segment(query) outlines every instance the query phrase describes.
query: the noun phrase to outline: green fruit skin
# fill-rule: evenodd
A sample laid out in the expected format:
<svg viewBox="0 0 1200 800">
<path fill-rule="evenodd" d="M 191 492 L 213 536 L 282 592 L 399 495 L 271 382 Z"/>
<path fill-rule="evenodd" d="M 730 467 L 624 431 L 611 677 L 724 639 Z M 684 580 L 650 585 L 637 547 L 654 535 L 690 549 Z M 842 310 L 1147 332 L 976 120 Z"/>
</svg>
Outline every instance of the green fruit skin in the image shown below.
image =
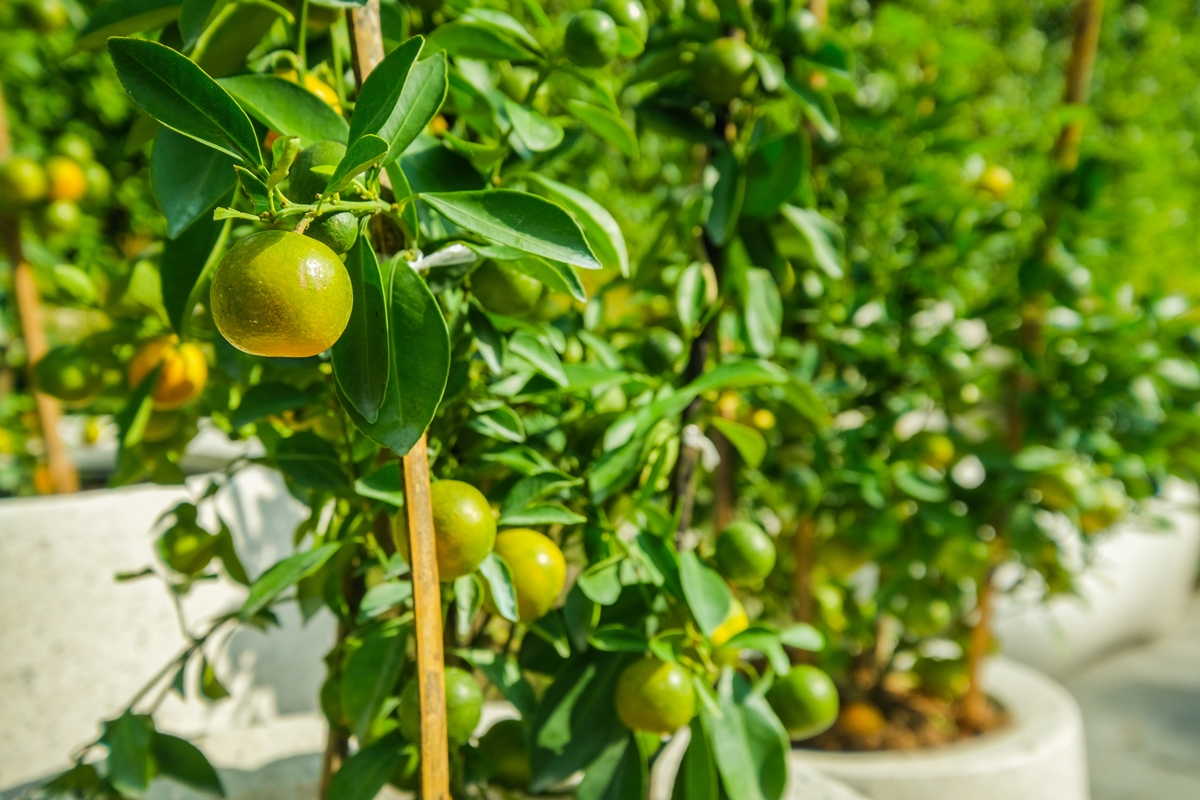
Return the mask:
<svg viewBox="0 0 1200 800">
<path fill-rule="evenodd" d="M 666 663 L 654 658 L 642 658 L 625 668 L 618 680 L 616 695 L 617 713 L 623 724 L 631 730 L 665 734 L 671 734 L 689 722 L 695 715 L 695 690 L 685 670 L 677 664 Z"/>
<path fill-rule="evenodd" d="M 839 708 L 838 694 L 835 685 L 826 673 L 812 665 L 798 665 L 793 667 L 785 677 L 778 679 L 766 695 L 766 699 L 792 738 L 797 740 L 808 739 L 830 728 L 837 719 Z"/>
<path fill-rule="evenodd" d="M 87 186 L 87 199 L 96 202 L 102 202 L 108 198 L 111 192 L 112 182 L 110 173 L 101 165 L 93 163 L 87 165 L 84 169 Z"/>
<path fill-rule="evenodd" d="M 339 255 L 345 253 L 352 247 L 358 236 L 358 218 L 352 213 L 343 211 L 320 215 L 305 231 L 306 235 L 324 244 Z"/>
<path fill-rule="evenodd" d="M 642 347 L 642 361 L 648 372 L 654 374 L 673 373 L 677 367 L 678 363 L 684 352 L 684 346 L 681 338 L 669 330 L 657 329 L 649 333 Z"/>
<path fill-rule="evenodd" d="M 538 280 L 504 262 L 487 261 L 471 274 L 471 291 L 486 309 L 494 313 L 508 316 L 521 317 L 530 313 L 535 309 L 543 291 L 543 286 Z"/>
<path fill-rule="evenodd" d="M 44 169 L 35 161 L 25 157 L 17 156 L 0 165 L 0 207 L 17 209 L 38 202 L 45 196 L 48 186 L 47 178 Z"/>
<path fill-rule="evenodd" d="M 52 232 L 61 233 L 73 233 L 79 230 L 82 220 L 82 214 L 78 206 L 70 200 L 57 200 L 47 206 L 43 214 L 43 219 L 47 229 Z"/>
<path fill-rule="evenodd" d="M 330 178 L 313 172 L 313 167 L 328 166 L 336 166 L 345 154 L 346 146 L 340 142 L 330 141 L 321 141 L 313 144 L 301 151 L 289 172 L 289 185 L 288 198 L 296 203 L 309 204 L 315 202 L 318 194 L 323 193 Z"/>
<path fill-rule="evenodd" d="M 595 5 L 597 9 L 608 14 L 617 25 L 630 29 L 643 44 L 648 37 L 650 22 L 645 8 L 639 0 L 603 0 Z"/>
<path fill-rule="evenodd" d="M 496 539 L 496 522 L 486 499 L 478 489 L 464 482 L 442 479 L 431 486 L 431 501 L 440 581 L 447 582 L 472 573 L 494 548 Z M 402 511 L 394 516 L 393 527 L 394 543 L 402 557 L 411 564 L 409 534 L 406 512 Z"/>
<path fill-rule="evenodd" d="M 166 531 L 160 539 L 158 545 L 159 552 L 164 561 L 174 570 L 182 574 L 197 575 L 205 569 L 215 554 L 216 537 L 194 523 L 180 522 Z"/>
<path fill-rule="evenodd" d="M 715 557 L 719 572 L 728 580 L 738 586 L 752 586 L 761 583 L 770 573 L 775 566 L 776 554 L 773 541 L 760 527 L 748 521 L 738 520 L 727 526 L 717 538 Z"/>
<path fill-rule="evenodd" d="M 567 27 L 564 41 L 565 51 L 569 59 L 578 66 L 588 68 L 602 67 L 618 55 L 619 47 L 619 37 L 614 19 L 604 12 L 594 9 L 578 12 L 571 20 Z"/>
<path fill-rule="evenodd" d="M 495 771 L 489 779 L 491 784 L 514 790 L 523 790 L 528 788 L 531 780 L 531 761 L 528 731 L 520 720 L 508 719 L 497 722 L 479 739 L 478 750 L 494 765 Z"/>
<path fill-rule="evenodd" d="M 697 56 L 694 65 L 694 76 L 701 95 L 715 105 L 724 105 L 745 92 L 753 79 L 754 51 L 742 41 L 728 37 L 719 39 L 705 46 Z"/>
<path fill-rule="evenodd" d="M 788 55 L 799 55 L 811 52 L 816 49 L 820 33 L 820 25 L 817 19 L 808 9 L 800 8 L 794 8 L 787 13 L 778 37 L 779 44 Z"/>
<path fill-rule="evenodd" d="M 66 156 L 82 165 L 92 161 L 94 157 L 94 152 L 90 143 L 81 135 L 74 133 L 64 133 L 54 142 L 54 152 Z"/>
<path fill-rule="evenodd" d="M 93 360 L 68 347 L 59 347 L 51 350 L 33 365 L 33 381 L 38 391 L 69 403 L 83 403 L 95 397 L 103 387 L 103 378 L 100 366 Z"/>
<path fill-rule="evenodd" d="M 457 748 L 468 742 L 480 720 L 483 704 L 483 692 L 470 673 L 455 667 L 446 667 L 445 673 L 447 737 L 451 747 Z M 420 728 L 419 684 L 416 678 L 411 678 L 401 691 L 398 711 L 400 731 L 405 738 L 412 742 L 419 742 Z"/>
<path fill-rule="evenodd" d="M 945 631 L 950 625 L 953 619 L 953 612 L 949 604 L 944 600 L 936 599 L 929 601 L 918 601 L 910 604 L 904 617 L 904 622 L 909 631 L 919 637 L 926 638 L 935 636 Z"/>
</svg>

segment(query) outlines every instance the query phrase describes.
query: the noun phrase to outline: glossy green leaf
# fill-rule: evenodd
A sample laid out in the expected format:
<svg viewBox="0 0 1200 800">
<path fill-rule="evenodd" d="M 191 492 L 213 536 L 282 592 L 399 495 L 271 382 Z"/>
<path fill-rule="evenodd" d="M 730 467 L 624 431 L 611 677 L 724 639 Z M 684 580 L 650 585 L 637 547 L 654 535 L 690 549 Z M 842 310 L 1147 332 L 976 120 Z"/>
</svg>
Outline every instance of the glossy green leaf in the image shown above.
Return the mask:
<svg viewBox="0 0 1200 800">
<path fill-rule="evenodd" d="M 587 298 L 586 291 L 578 275 L 571 266 L 561 262 L 535 257 L 525 257 L 510 263 L 517 269 L 535 278 L 551 289 L 569 295 L 582 302 L 586 302 Z"/>
<path fill-rule="evenodd" d="M 622 740 L 615 741 L 603 750 L 597 759 L 587 768 L 575 796 L 579 800 L 633 800 L 646 797 L 649 781 L 647 760 L 636 734 L 631 732 Z"/>
<path fill-rule="evenodd" d="M 719 785 L 715 754 L 711 737 L 705 725 L 703 715 L 699 715 L 691 721 L 690 729 L 691 733 L 688 745 L 675 778 L 671 800 L 717 800 L 719 793 Z"/>
<path fill-rule="evenodd" d="M 116 416 L 114 420 L 118 428 L 118 450 L 124 450 L 140 443 L 145 432 L 145 428 L 153 409 L 152 391 L 156 384 L 162 369 L 161 365 L 151 371 L 131 392 L 123 408 Z"/>
<path fill-rule="evenodd" d="M 681 272 L 676 287 L 676 312 L 684 328 L 690 331 L 694 330 L 703 318 L 708 307 L 710 290 L 715 294 L 716 286 L 712 285 L 708 274 L 700 262 L 694 262 Z"/>
<path fill-rule="evenodd" d="M 242 397 L 240 402 L 230 415 L 230 424 L 235 429 L 259 420 L 269 415 L 299 408 L 313 401 L 314 397 L 311 393 L 283 383 L 265 383 L 250 387 Z"/>
<path fill-rule="evenodd" d="M 473 304 L 468 308 L 468 318 L 476 343 L 476 347 L 490 369 L 495 373 L 499 373 L 503 370 L 504 356 L 504 340 L 487 315 L 477 306 Z"/>
<path fill-rule="evenodd" d="M 322 196 L 327 197 L 345 190 L 354 178 L 376 164 L 381 162 L 388 152 L 388 142 L 378 136 L 369 134 L 357 139 L 348 148 L 343 158 L 336 167 L 327 184 Z"/>
<path fill-rule="evenodd" d="M 108 40 L 108 49 L 119 77 L 127 92 L 142 109 L 166 126 L 240 159 L 260 171 L 264 169 L 259 144 L 250 120 L 232 97 L 193 62 L 169 47 L 144 39 L 114 38 Z"/>
<path fill-rule="evenodd" d="M 497 440 L 518 443 L 525 441 L 525 434 L 524 427 L 519 416 L 510 408 L 506 406 L 499 407 L 476 413 L 466 422 L 470 428 L 481 434 Z"/>
<path fill-rule="evenodd" d="M 480 565 L 479 572 L 487 582 L 487 589 L 500 616 L 512 622 L 518 621 L 516 594 L 511 571 L 507 563 L 496 552 L 490 552 Z"/>
<path fill-rule="evenodd" d="M 149 715 L 139 715 L 126 711 L 121 717 L 104 723 L 103 743 L 109 750 L 107 758 L 107 778 L 116 789 L 125 794 L 140 796 L 148 786 L 155 768 L 151 747 L 155 733 L 153 721 Z"/>
<path fill-rule="evenodd" d="M 755 429 L 732 420 L 728 420 L 720 417 L 712 417 L 711 424 L 725 436 L 736 449 L 750 467 L 757 468 L 761 463 L 766 454 L 767 444 L 761 433 Z"/>
<path fill-rule="evenodd" d="M 293 486 L 339 492 L 348 490 L 350 486 L 349 476 L 340 461 L 338 453 L 332 444 L 310 431 L 301 431 L 280 441 L 277 445 L 270 461 L 282 471 L 285 479 Z"/>
<path fill-rule="evenodd" d="M 210 701 L 214 702 L 228 698 L 231 694 L 216 676 L 214 667 L 208 659 L 204 658 L 201 665 L 199 685 L 200 695 Z"/>
<path fill-rule="evenodd" d="M 215 19 L 216 15 L 229 0 L 183 0 L 179 13 L 178 24 L 185 51 L 192 47 L 208 25 Z"/>
<path fill-rule="evenodd" d="M 569 212 L 582 229 L 589 244 L 604 267 L 618 268 L 623 276 L 630 276 L 630 265 L 624 236 L 616 221 L 608 211 L 586 194 L 564 184 L 533 173 L 529 177 L 548 193 L 551 199 Z"/>
<path fill-rule="evenodd" d="M 735 233 L 743 202 L 745 187 L 745 178 L 736 157 L 728 147 L 719 150 L 710 167 L 706 170 L 704 183 L 708 213 L 704 226 L 710 238 L 718 245 L 727 244 Z"/>
<path fill-rule="evenodd" d="M 241 619 L 246 620 L 265 608 L 287 589 L 318 570 L 336 553 L 341 545 L 337 543 L 329 543 L 294 555 L 277 563 L 270 568 L 252 584 L 249 594 L 239 613 Z"/>
<path fill-rule="evenodd" d="M 569 510 L 560 504 L 552 503 L 531 505 L 519 510 L 511 512 L 501 517 L 500 524 L 506 526 L 514 526 L 571 525 L 585 522 L 586 518 Z"/>
<path fill-rule="evenodd" d="M 156 136 L 151 156 L 151 177 L 156 198 L 167 221 L 168 238 L 175 239 L 195 221 L 202 218 L 212 221 L 212 208 L 217 202 L 228 198 L 236 183 L 234 170 L 235 158 L 170 129 L 164 129 Z"/>
<path fill-rule="evenodd" d="M 773 138 L 759 144 L 751 154 L 745 167 L 746 187 L 742 211 L 749 217 L 767 217 L 775 213 L 782 204 L 788 200 L 800 185 L 809 167 L 809 148 L 807 140 L 798 131 Z"/>
<path fill-rule="evenodd" d="M 398 731 L 393 730 L 368 746 L 353 754 L 334 774 L 329 786 L 328 797 L 332 800 L 373 800 L 383 788 L 404 758 L 402 750 L 405 741 Z"/>
<path fill-rule="evenodd" d="M 225 793 L 216 771 L 201 751 L 185 739 L 155 731 L 152 740 L 152 752 L 159 771 L 163 775 L 201 792 L 223 797 Z"/>
<path fill-rule="evenodd" d="M 732 607 L 733 598 L 728 586 L 717 572 L 701 563 L 694 553 L 686 551 L 679 555 L 680 575 L 683 591 L 694 618 L 702 631 L 709 637 L 726 620 Z"/>
<path fill-rule="evenodd" d="M 367 735 L 385 699 L 395 692 L 405 658 L 409 629 L 407 624 L 393 621 L 372 630 L 364 638 L 360 647 L 352 652 L 342 672 L 340 691 L 343 709 L 354 733 L 361 740 Z"/>
<path fill-rule="evenodd" d="M 450 364 L 450 345 L 446 324 L 436 300 L 423 279 L 400 258 L 395 258 L 383 267 L 385 277 L 390 274 L 388 301 L 389 373 L 384 399 L 375 423 L 367 422 L 347 400 L 343 406 L 355 423 L 369 438 L 401 455 L 407 453 L 425 431 L 436 412 L 446 385 Z"/>
<path fill-rule="evenodd" d="M 324 101 L 300 85 L 275 75 L 251 74 L 223 78 L 217 82 L 228 91 L 248 113 L 279 135 L 299 137 L 304 147 L 321 140 L 346 141 L 350 127 L 344 118 Z"/>
<path fill-rule="evenodd" d="M 602 138 L 609 142 L 621 153 L 631 159 L 636 159 L 640 157 L 637 135 L 623 118 L 606 108 L 570 98 L 565 104 L 569 113 Z"/>
<path fill-rule="evenodd" d="M 379 500 L 399 508 L 404 506 L 403 478 L 400 469 L 400 462 L 392 461 L 382 466 L 363 477 L 356 480 L 355 485 L 355 491 L 361 496 Z"/>
<path fill-rule="evenodd" d="M 411 69 L 392 116 L 380 134 L 389 141 L 389 151 L 384 163 L 395 161 L 412 144 L 438 112 L 446 97 L 449 85 L 447 60 L 444 53 L 437 53 L 431 57 L 416 62 Z"/>
<path fill-rule="evenodd" d="M 784 85 L 799 103 L 804 115 L 824 142 L 835 145 L 841 137 L 837 127 L 836 106 L 809 87 L 789 75 L 785 78 Z"/>
<path fill-rule="evenodd" d="M 589 639 L 590 644 L 600 650 L 608 652 L 620 652 L 645 653 L 648 647 L 648 641 L 644 635 L 623 625 L 617 624 L 602 625 L 590 634 Z"/>
<path fill-rule="evenodd" d="M 488 60 L 528 61 L 534 59 L 533 53 L 489 25 L 478 22 L 460 21 L 440 25 L 431 33 L 429 41 L 430 46 L 445 50 L 451 56 Z"/>
<path fill-rule="evenodd" d="M 101 45 L 110 37 L 157 29 L 176 18 L 180 12 L 180 0 L 108 0 L 96 8 L 78 34 L 74 50 L 90 49 Z"/>
<path fill-rule="evenodd" d="M 825 645 L 824 638 L 818 630 L 811 625 L 804 623 L 796 623 L 780 631 L 780 638 L 783 644 L 794 648 L 817 652 L 823 650 Z"/>
<path fill-rule="evenodd" d="M 524 720 L 532 720 L 537 710 L 537 699 L 531 686 L 522 673 L 515 659 L 510 656 L 504 656 L 489 650 L 462 650 L 457 653 L 473 666 L 481 671 L 492 685 L 496 687 L 517 710 Z"/>
<path fill-rule="evenodd" d="M 211 216 L 217 208 L 231 201 L 231 194 L 227 193 L 214 201 L 185 229 L 175 238 L 164 242 L 160 265 L 162 303 L 173 329 L 178 333 L 182 332 L 195 307 L 197 290 L 208 284 L 203 280 L 206 273 L 213 268 L 226 240 L 230 226 L 229 221 L 214 221 Z"/>
<path fill-rule="evenodd" d="M 411 599 L 413 592 L 411 581 L 389 580 L 371 587 L 364 596 L 360 604 L 357 622 L 362 625 L 392 610 Z"/>
<path fill-rule="evenodd" d="M 842 278 L 844 273 L 843 234 L 838 226 L 815 210 L 800 208 L 786 204 L 781 207 L 784 216 L 800 236 L 806 246 L 807 254 L 818 267 L 830 277 L 836 279 Z"/>
<path fill-rule="evenodd" d="M 591 565 L 581 573 L 577 580 L 577 584 L 588 599 L 601 605 L 610 605 L 616 602 L 621 593 L 622 587 L 620 580 L 620 566 L 623 556 L 617 556 Z"/>
<path fill-rule="evenodd" d="M 539 372 L 549 378 L 557 384 L 564 387 L 569 384 L 558 355 L 549 347 L 536 337 L 525 331 L 519 331 L 508 342 L 509 352 L 524 359 Z"/>
<path fill-rule="evenodd" d="M 351 280 L 353 303 L 350 319 L 345 330 L 332 349 L 332 365 L 339 388 L 365 421 L 375 423 L 384 400 L 389 373 L 387 309 L 382 275 L 364 223 L 356 241 L 344 260 Z"/>
<path fill-rule="evenodd" d="M 248 57 L 261 43 L 272 27 L 282 20 L 286 23 L 294 17 L 279 4 L 264 0 L 263 2 L 231 2 L 218 12 L 213 21 L 201 36 L 191 54 L 192 58 L 202 70 L 214 79 L 221 78 L 243 71 Z"/>
<path fill-rule="evenodd" d="M 753 268 L 746 272 L 746 295 L 744 299 L 744 315 L 747 337 L 752 350 L 761 357 L 769 357 L 774 354 L 782 329 L 782 301 L 779 290 L 771 273 L 764 269 Z"/>
<path fill-rule="evenodd" d="M 563 141 L 564 132 L 561 126 L 537 112 L 513 101 L 508 98 L 504 98 L 504 107 L 514 133 L 528 150 L 535 152 L 544 152 L 552 149 Z"/>
<path fill-rule="evenodd" d="M 380 136 L 388 145 L 401 128 L 405 117 L 396 113 L 399 102 L 414 64 L 424 44 L 424 39 L 418 36 L 410 39 L 387 55 L 370 73 L 361 87 L 348 133 L 348 147 L 352 148 L 357 141 L 367 135 Z"/>
<path fill-rule="evenodd" d="M 540 51 L 541 47 L 539 43 L 519 21 L 507 13 L 489 8 L 475 7 L 466 10 L 463 16 L 463 20 L 482 23 L 495 29 L 504 35 L 519 42 L 535 52 Z"/>
<path fill-rule="evenodd" d="M 602 266 L 590 248 L 580 227 L 563 208 L 540 197 L 516 191 L 502 190 L 420 194 L 421 199 L 456 225 L 489 241 L 586 269 L 598 269 Z"/>
</svg>

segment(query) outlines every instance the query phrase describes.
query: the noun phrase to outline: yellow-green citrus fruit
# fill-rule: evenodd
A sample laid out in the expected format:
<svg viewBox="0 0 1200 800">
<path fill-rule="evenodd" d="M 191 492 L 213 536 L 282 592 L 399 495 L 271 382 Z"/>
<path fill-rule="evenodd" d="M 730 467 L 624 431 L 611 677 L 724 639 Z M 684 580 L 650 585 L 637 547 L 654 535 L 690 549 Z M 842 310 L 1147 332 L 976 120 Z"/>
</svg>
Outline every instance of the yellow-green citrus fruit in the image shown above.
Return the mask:
<svg viewBox="0 0 1200 800">
<path fill-rule="evenodd" d="M 32 10 L 37 29 L 42 32 L 50 32 L 60 30 L 69 24 L 70 18 L 66 7 L 62 0 L 38 0 L 32 4 Z"/>
<path fill-rule="evenodd" d="M 920 453 L 919 460 L 923 463 L 936 469 L 943 470 L 953 462 L 956 454 L 955 446 L 952 440 L 943 434 L 932 434 L 924 437 L 920 443 Z"/>
<path fill-rule="evenodd" d="M 737 634 L 749 628 L 749 619 L 744 607 L 740 601 L 734 598 L 729 611 L 725 619 L 713 632 L 710 639 L 714 646 L 719 648 Z"/>
<path fill-rule="evenodd" d="M 58 347 L 49 351 L 32 366 L 33 383 L 40 392 L 70 403 L 83 403 L 95 397 L 103 387 L 102 371 L 98 363 L 72 347 Z"/>
<path fill-rule="evenodd" d="M 323 214 L 314 220 L 304 234 L 324 244 L 336 253 L 341 254 L 346 252 L 352 247 L 358 236 L 358 219 L 353 213 L 343 211 Z"/>
<path fill-rule="evenodd" d="M 176 336 L 172 335 L 150 341 L 142 346 L 131 361 L 128 368 L 128 380 L 131 388 L 137 387 L 159 364 L 163 365 L 152 393 L 154 409 L 171 410 L 180 407 L 199 395 L 207 382 L 208 370 L 204 354 L 197 345 L 190 343 L 179 344 Z"/>
<path fill-rule="evenodd" d="M 11 158 L 0 166 L 0 207 L 11 208 L 20 208 L 38 202 L 45 197 L 47 190 L 47 179 L 44 169 L 35 161 L 25 157 L 18 156 Z"/>
<path fill-rule="evenodd" d="M 112 181 L 109 173 L 101 164 L 91 163 L 84 168 L 87 186 L 87 198 L 92 201 L 101 202 L 107 199 L 111 191 Z"/>
<path fill-rule="evenodd" d="M 445 480 L 434 483 L 431 488 L 431 500 L 439 578 L 443 582 L 448 582 L 473 572 L 492 550 L 496 542 L 496 523 L 490 507 L 482 493 L 471 485 L 459 481 Z M 397 550 L 411 565 L 407 512 L 403 510 L 393 517 L 393 535 Z"/>
<path fill-rule="evenodd" d="M 800 8 L 794 8 L 786 14 L 783 25 L 778 37 L 779 44 L 788 55 L 797 55 L 814 51 L 819 37 L 820 27 L 819 19 L 807 9 Z"/>
<path fill-rule="evenodd" d="M 875 706 L 869 703 L 861 701 L 857 701 L 848 704 L 843 708 L 838 717 L 838 726 L 846 733 L 857 736 L 869 736 L 881 732 L 886 726 L 886 720 L 881 711 Z"/>
<path fill-rule="evenodd" d="M 314 167 L 336 166 L 345 154 L 347 148 L 343 143 L 329 140 L 314 143 L 300 152 L 289 173 L 289 183 L 288 198 L 297 203 L 308 204 L 316 202 L 317 195 L 324 192 L 330 177 L 313 171 Z"/>
<path fill-rule="evenodd" d="M 776 557 L 774 542 L 760 527 L 746 520 L 738 520 L 728 525 L 718 536 L 716 541 L 715 558 L 718 570 L 731 583 L 741 586 L 752 586 L 760 584 L 774 568 Z"/>
<path fill-rule="evenodd" d="M 626 667 L 619 677 L 616 692 L 616 708 L 622 723 L 631 730 L 668 735 L 689 723 L 695 714 L 695 691 L 687 671 L 679 665 L 651 657 L 638 660 Z"/>
<path fill-rule="evenodd" d="M 963 696 L 969 688 L 970 683 L 965 660 L 946 660 L 920 659 L 914 667 L 914 671 L 920 680 L 920 687 L 927 694 L 947 700 L 954 700 Z"/>
<path fill-rule="evenodd" d="M 507 263 L 491 261 L 487 261 L 473 272 L 470 279 L 472 293 L 487 310 L 497 314 L 516 317 L 527 315 L 535 309 L 543 291 L 541 282 Z"/>
<path fill-rule="evenodd" d="M 839 707 L 838 693 L 834 683 L 825 672 L 812 665 L 798 665 L 792 667 L 787 675 L 777 680 L 766 695 L 766 699 L 791 737 L 798 740 L 811 738 L 831 727 L 837 719 Z"/>
<path fill-rule="evenodd" d="M 705 46 L 696 57 L 693 68 L 693 72 L 697 88 L 701 95 L 715 105 L 724 105 L 748 91 L 754 78 L 754 54 L 752 49 L 741 40 L 728 37 L 713 41 Z"/>
<path fill-rule="evenodd" d="M 589 9 L 577 13 L 571 20 L 566 29 L 564 41 L 564 49 L 569 59 L 579 67 L 602 67 L 617 56 L 619 48 L 619 35 L 613 18 L 603 11 L 595 9 Z"/>
<path fill-rule="evenodd" d="M 953 610 L 947 601 L 939 599 L 931 600 L 915 600 L 909 603 L 903 614 L 903 621 L 907 629 L 918 637 L 926 638 L 935 636 L 945 631 L 950 625 L 953 620 Z"/>
<path fill-rule="evenodd" d="M 531 778 L 531 761 L 528 731 L 520 720 L 508 719 L 497 722 L 479 739 L 478 750 L 491 764 L 494 770 L 489 779 L 489 783 L 511 790 L 522 790 L 528 788 Z"/>
<path fill-rule="evenodd" d="M 68 132 L 60 136 L 55 142 L 53 148 L 55 152 L 81 164 L 86 164 L 92 161 L 94 157 L 94 152 L 90 143 L 81 135 Z"/>
<path fill-rule="evenodd" d="M 45 169 L 49 185 L 47 195 L 51 201 L 60 200 L 76 201 L 82 199 L 87 193 L 87 184 L 85 172 L 76 161 L 64 156 L 53 156 L 46 160 Z"/>
<path fill-rule="evenodd" d="M 643 363 L 648 373 L 652 375 L 661 375 L 674 372 L 684 352 L 684 345 L 679 336 L 668 330 L 659 328 L 650 330 L 642 344 L 641 353 Z"/>
<path fill-rule="evenodd" d="M 444 670 L 446 698 L 446 718 L 448 739 L 451 747 L 459 747 L 469 740 L 480 720 L 483 703 L 483 693 L 478 683 L 470 673 L 455 667 L 448 667 Z M 420 713 L 418 680 L 414 677 L 407 682 L 401 691 L 398 711 L 400 731 L 405 738 L 412 742 L 420 742 Z"/>
<path fill-rule="evenodd" d="M 43 210 L 43 221 L 48 231 L 58 233 L 73 233 L 79 230 L 82 220 L 82 214 L 77 204 L 73 201 L 63 199 L 52 202 Z"/>
<path fill-rule="evenodd" d="M 599 10 L 608 14 L 617 25 L 630 29 L 643 44 L 647 38 L 649 30 L 649 18 L 644 6 L 639 0 L 602 0 L 594 6 Z"/>
<path fill-rule="evenodd" d="M 210 295 L 212 316 L 219 331 L 235 347 L 252 355 L 282 357 L 310 357 L 325 351 L 337 341 L 348 323 L 353 303 L 351 282 L 343 263 L 329 247 L 315 240 L 289 231 L 269 230 L 251 234 L 234 245 L 219 263 L 213 276 Z"/>
<path fill-rule="evenodd" d="M 1011 173 L 1007 168 L 997 165 L 989 165 L 980 176 L 978 183 L 979 188 L 991 194 L 998 199 L 1004 199 L 1010 194 L 1015 182 Z"/>
<path fill-rule="evenodd" d="M 194 509 L 191 514 L 180 514 L 178 521 L 161 536 L 157 544 L 160 555 L 166 564 L 177 572 L 188 575 L 196 575 L 203 571 L 214 556 L 217 537 L 196 524 Z"/>
<path fill-rule="evenodd" d="M 838 579 L 846 579 L 869 560 L 867 555 L 856 548 L 842 536 L 835 536 L 819 545 L 817 556 L 817 562 L 827 570 L 834 577 Z"/>
<path fill-rule="evenodd" d="M 519 620 L 523 622 L 530 622 L 539 619 L 552 609 L 565 583 L 566 577 L 566 561 L 561 551 L 555 543 L 539 532 L 524 527 L 504 531 L 497 535 L 494 548 L 496 553 L 503 558 L 510 568 L 517 600 Z"/>
</svg>

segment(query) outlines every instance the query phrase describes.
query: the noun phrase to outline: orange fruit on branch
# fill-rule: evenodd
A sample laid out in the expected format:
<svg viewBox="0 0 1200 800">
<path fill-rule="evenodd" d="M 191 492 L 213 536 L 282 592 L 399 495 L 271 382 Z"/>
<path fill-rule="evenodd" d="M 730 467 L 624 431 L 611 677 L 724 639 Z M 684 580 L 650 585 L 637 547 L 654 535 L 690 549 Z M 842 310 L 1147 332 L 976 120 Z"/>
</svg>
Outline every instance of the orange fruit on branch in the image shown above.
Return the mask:
<svg viewBox="0 0 1200 800">
<path fill-rule="evenodd" d="M 439 578 L 443 582 L 448 582 L 473 572 L 492 550 L 496 543 L 496 522 L 486 498 L 478 489 L 464 482 L 443 479 L 431 486 L 431 500 Z M 398 552 L 411 564 L 407 510 L 401 510 L 393 519 L 393 537 Z"/>
<path fill-rule="evenodd" d="M 566 562 L 563 554 L 556 544 L 543 534 L 528 528 L 518 528 L 501 532 L 495 539 L 495 552 L 503 558 L 510 568 L 518 606 L 518 617 L 521 622 L 529 622 L 541 618 L 553 608 L 566 580 Z"/>
<path fill-rule="evenodd" d="M 667 735 L 688 724 L 695 715 L 696 707 L 695 689 L 686 670 L 681 666 L 651 657 L 639 660 L 626 667 L 618 679 L 615 699 L 618 715 L 624 725 L 632 730 Z"/>
<path fill-rule="evenodd" d="M 128 380 L 131 388 L 136 387 L 161 363 L 162 368 L 152 393 L 154 408 L 158 410 L 171 410 L 182 406 L 199 395 L 207 382 L 208 372 L 206 360 L 200 348 L 192 343 L 179 343 L 177 336 L 171 335 L 147 342 L 138 351 L 128 366 Z"/>
</svg>

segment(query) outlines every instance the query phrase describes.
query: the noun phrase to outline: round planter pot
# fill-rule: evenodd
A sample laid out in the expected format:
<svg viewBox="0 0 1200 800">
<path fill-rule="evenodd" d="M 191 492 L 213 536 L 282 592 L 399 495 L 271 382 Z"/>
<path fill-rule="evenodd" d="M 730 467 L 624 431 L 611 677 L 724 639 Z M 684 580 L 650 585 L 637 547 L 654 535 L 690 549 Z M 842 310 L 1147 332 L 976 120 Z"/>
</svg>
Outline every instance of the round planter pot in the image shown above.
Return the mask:
<svg viewBox="0 0 1200 800">
<path fill-rule="evenodd" d="M 797 768 L 812 769 L 850 786 L 874 800 L 1089 800 L 1082 717 L 1077 703 L 1061 685 L 1035 670 L 1007 659 L 995 659 L 986 666 L 985 679 L 989 694 L 1003 704 L 1012 719 L 1009 726 L 976 739 L 924 750 L 897 752 L 839 753 L 793 749 L 790 762 Z"/>
</svg>

